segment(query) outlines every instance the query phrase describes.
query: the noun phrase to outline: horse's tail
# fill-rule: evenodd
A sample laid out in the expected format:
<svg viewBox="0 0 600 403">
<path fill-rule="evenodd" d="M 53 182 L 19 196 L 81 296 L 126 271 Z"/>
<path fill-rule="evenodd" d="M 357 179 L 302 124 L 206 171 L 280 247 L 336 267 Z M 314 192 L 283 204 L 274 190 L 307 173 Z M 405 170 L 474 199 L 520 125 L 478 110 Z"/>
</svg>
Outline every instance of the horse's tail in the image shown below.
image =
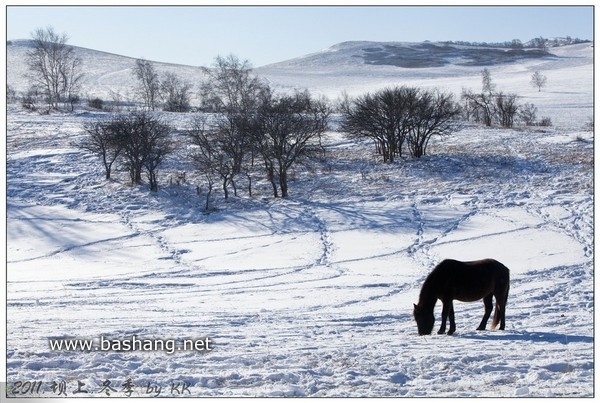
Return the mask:
<svg viewBox="0 0 600 403">
<path fill-rule="evenodd" d="M 503 291 L 500 299 L 496 297 L 496 306 L 492 323 L 491 328 L 495 329 L 499 322 L 501 324 L 501 330 L 503 330 L 504 326 L 505 313 L 510 285 L 510 279 L 509 281 L 510 274 L 508 269 L 504 267 L 506 271 L 506 277 Z"/>
</svg>

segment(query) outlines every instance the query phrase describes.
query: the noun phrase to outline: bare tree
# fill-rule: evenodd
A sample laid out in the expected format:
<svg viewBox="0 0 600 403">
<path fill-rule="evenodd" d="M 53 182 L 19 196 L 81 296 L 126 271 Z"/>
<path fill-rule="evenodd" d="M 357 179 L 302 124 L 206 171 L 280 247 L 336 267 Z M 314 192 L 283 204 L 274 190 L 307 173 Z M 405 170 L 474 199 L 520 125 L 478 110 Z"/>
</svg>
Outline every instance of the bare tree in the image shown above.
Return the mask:
<svg viewBox="0 0 600 403">
<path fill-rule="evenodd" d="M 538 71 L 536 71 L 532 74 L 531 79 L 531 85 L 538 88 L 538 91 L 541 92 L 541 89 L 546 86 L 547 81 L 547 77 L 542 74 Z"/>
<path fill-rule="evenodd" d="M 452 94 L 443 93 L 436 90 L 421 90 L 418 97 L 417 101 L 411 111 L 411 116 L 407 139 L 410 152 L 412 157 L 420 158 L 421 156 L 426 155 L 428 145 L 431 138 L 435 135 L 443 136 L 448 135 L 460 128 L 455 119 L 460 115 L 460 110 L 454 100 Z"/>
<path fill-rule="evenodd" d="M 495 94 L 496 107 L 497 115 L 499 121 L 502 127 L 508 128 L 512 127 L 514 122 L 514 118 L 518 110 L 518 106 L 516 102 L 517 98 L 517 94 L 504 94 L 502 92 Z"/>
<path fill-rule="evenodd" d="M 171 153 L 173 149 L 172 144 L 168 135 L 171 129 L 167 126 L 160 127 L 155 125 L 151 134 L 146 138 L 147 150 L 147 155 L 144 162 L 144 166 L 146 170 L 147 177 L 150 185 L 150 190 L 155 192 L 158 191 L 158 168 L 162 163 L 167 155 Z"/>
<path fill-rule="evenodd" d="M 491 126 L 495 112 L 495 106 L 492 94 L 483 92 L 479 93 L 475 93 L 470 90 L 463 89 L 461 97 L 465 101 L 470 115 L 476 116 L 476 121 L 482 121 L 487 126 Z"/>
<path fill-rule="evenodd" d="M 207 183 L 208 189 L 206 197 L 205 209 L 208 210 L 209 206 L 209 202 L 215 182 L 221 181 L 225 199 L 228 199 L 228 186 L 233 174 L 232 160 L 224 149 L 217 132 L 209 127 L 205 116 L 198 116 L 192 123 L 191 128 L 187 130 L 187 135 L 191 138 L 193 147 L 191 151 L 191 157 L 197 170 L 205 177 Z"/>
<path fill-rule="evenodd" d="M 62 92 L 64 101 L 69 103 L 72 112 L 74 110 L 74 105 L 80 100 L 81 80 L 84 74 L 79 73 L 82 64 L 81 59 L 75 57 L 69 64 L 65 64 L 61 72 L 63 79 L 63 87 Z"/>
<path fill-rule="evenodd" d="M 307 91 L 290 95 L 268 96 L 263 98 L 261 107 L 259 112 L 261 140 L 260 150 L 268 176 L 272 184 L 274 192 L 274 197 L 278 197 L 277 186 L 278 181 L 281 197 L 288 197 L 288 172 L 291 167 L 302 160 L 322 153 L 321 137 L 327 129 L 329 113 L 328 107 L 321 101 L 313 99 Z"/>
<path fill-rule="evenodd" d="M 525 47 L 524 46 L 521 41 L 522 40 L 517 39 L 513 39 L 510 46 L 512 50 L 521 50 Z"/>
<path fill-rule="evenodd" d="M 373 94 L 368 93 L 357 98 L 351 102 L 347 100 L 341 104 L 343 117 L 342 130 L 354 137 L 364 137 L 374 139 L 377 150 L 383 157 L 385 162 L 393 162 L 396 156 L 401 155 L 402 147 L 410 127 L 411 111 L 418 97 L 418 89 L 407 87 L 395 87 L 381 90 Z"/>
<path fill-rule="evenodd" d="M 29 77 L 33 81 L 33 85 L 43 89 L 50 108 L 58 108 L 60 101 L 72 102 L 78 98 L 77 93 L 80 89 L 79 85 L 83 75 L 81 71 L 81 59 L 77 57 L 73 48 L 67 44 L 69 37 L 65 34 L 57 34 L 51 26 L 44 29 L 38 28 L 32 33 L 33 45 L 32 50 L 27 52 L 27 63 L 29 71 Z"/>
<path fill-rule="evenodd" d="M 256 112 L 259 105 L 258 100 L 270 91 L 267 85 L 251 74 L 251 66 L 247 59 L 243 61 L 233 55 L 225 57 L 218 56 L 212 68 L 203 68 L 209 79 L 201 84 L 202 107 L 217 114 L 215 121 L 216 130 L 220 139 L 223 151 L 231 158 L 232 176 L 230 182 L 236 192 L 234 177 L 241 173 L 245 173 L 251 183 L 251 170 L 256 156 L 255 121 Z M 251 184 L 248 191 L 251 192 Z"/>
<path fill-rule="evenodd" d="M 103 165 L 105 170 L 105 178 L 110 180 L 112 166 L 117 159 L 121 154 L 124 145 L 121 138 L 118 135 L 117 128 L 113 121 L 98 120 L 85 123 L 83 127 L 84 131 L 87 135 L 78 147 L 98 155 L 102 158 Z"/>
<path fill-rule="evenodd" d="M 6 86 L 6 100 L 7 104 L 11 104 L 16 102 L 17 98 L 17 93 L 15 89 L 8 84 Z"/>
<path fill-rule="evenodd" d="M 110 90 L 109 93 L 111 100 L 109 109 L 112 111 L 120 112 L 123 102 L 123 98 L 121 93 L 117 90 L 118 91 L 112 90 Z"/>
<path fill-rule="evenodd" d="M 207 184 L 207 192 L 205 202 L 205 210 L 209 210 L 209 203 L 215 181 L 214 177 L 215 175 L 214 162 L 215 160 L 211 141 L 206 136 L 206 116 L 198 116 L 193 121 L 190 129 L 187 130 L 187 135 L 191 137 L 192 143 L 196 149 L 192 149 L 190 155 L 198 171 L 205 177 Z"/>
<path fill-rule="evenodd" d="M 520 120 L 521 120 L 528 126 L 533 125 L 536 119 L 537 112 L 537 108 L 534 104 L 530 103 L 526 103 L 521 105 L 518 112 Z"/>
<path fill-rule="evenodd" d="M 226 112 L 231 111 L 236 112 L 246 109 L 246 105 L 255 103 L 255 95 L 261 84 L 258 78 L 251 75 L 252 69 L 250 62 L 247 60 L 240 60 L 236 55 L 228 55 L 227 57 L 217 56 L 212 67 L 213 68 L 203 68 L 203 72 L 207 75 L 208 80 L 202 83 L 200 91 L 204 108 L 216 112 Z"/>
<path fill-rule="evenodd" d="M 150 113 L 143 111 L 120 116 L 115 119 L 112 124 L 116 135 L 123 146 L 122 154 L 125 160 L 124 164 L 129 171 L 132 184 L 140 184 L 142 180 L 142 172 L 145 167 L 150 184 L 150 189 L 155 192 L 158 188 L 158 184 L 156 172 L 158 167 L 167 155 L 172 151 L 170 135 L 171 129 L 169 125 L 154 117 Z"/>
<path fill-rule="evenodd" d="M 438 91 L 423 90 L 413 87 L 396 87 L 378 91 L 374 94 L 367 94 L 358 98 L 351 103 L 346 102 L 344 107 L 342 129 L 352 137 L 365 137 L 374 139 L 385 162 L 394 162 L 394 155 L 401 155 L 402 145 L 406 141 L 411 156 L 418 158 L 425 154 L 430 140 L 433 135 L 446 135 L 457 129 L 455 118 L 459 115 L 460 110 L 450 94 L 445 94 Z"/>
<path fill-rule="evenodd" d="M 477 122 L 482 122 L 487 126 L 491 126 L 493 118 L 496 112 L 494 98 L 495 84 L 493 84 L 490 71 L 486 68 L 481 71 L 482 79 L 482 89 L 481 93 L 475 93 L 470 90 L 463 90 L 461 97 L 465 102 L 466 115 L 469 117 L 473 116 Z"/>
<path fill-rule="evenodd" d="M 36 110 L 41 97 L 41 91 L 37 85 L 32 85 L 27 91 L 24 95 L 22 99 L 22 103 L 21 103 L 24 108 L 32 110 Z"/>
<path fill-rule="evenodd" d="M 487 94 L 491 94 L 494 92 L 495 88 L 495 84 L 492 83 L 492 80 L 490 71 L 486 68 L 484 68 L 481 73 L 482 75 L 482 92 Z"/>
<path fill-rule="evenodd" d="M 143 59 L 136 60 L 133 72 L 138 81 L 138 85 L 136 88 L 137 95 L 141 98 L 146 109 L 154 111 L 160 95 L 160 82 L 159 77 L 152 63 Z"/>
<path fill-rule="evenodd" d="M 539 49 L 540 50 L 544 52 L 548 52 L 548 40 L 540 36 L 540 37 L 530 40 L 530 47 Z"/>
<path fill-rule="evenodd" d="M 375 143 L 376 149 L 383 157 L 385 162 L 393 162 L 396 154 L 396 129 L 399 128 L 398 119 L 392 109 L 382 108 L 380 99 L 375 94 L 367 93 L 357 98 L 352 102 L 346 102 L 342 107 L 344 108 L 343 115 L 344 119 L 341 126 L 343 131 L 352 137 L 359 138 L 371 138 Z"/>
<path fill-rule="evenodd" d="M 189 83 L 181 81 L 174 73 L 167 72 L 164 75 L 160 83 L 161 93 L 164 100 L 164 110 L 172 112 L 186 112 L 191 109 L 190 100 L 191 95 L 190 92 L 192 87 Z"/>
</svg>

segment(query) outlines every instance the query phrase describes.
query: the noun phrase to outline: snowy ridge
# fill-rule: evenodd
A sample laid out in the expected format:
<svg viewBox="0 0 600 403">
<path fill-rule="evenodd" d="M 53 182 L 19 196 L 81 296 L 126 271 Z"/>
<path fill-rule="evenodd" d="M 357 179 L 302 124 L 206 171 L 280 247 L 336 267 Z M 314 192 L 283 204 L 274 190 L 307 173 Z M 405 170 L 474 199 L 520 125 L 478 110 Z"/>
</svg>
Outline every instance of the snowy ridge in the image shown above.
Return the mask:
<svg viewBox="0 0 600 403">
<path fill-rule="evenodd" d="M 40 115 L 9 104 L 7 115 L 7 382 L 42 381 L 42 396 L 52 397 L 51 383 L 64 381 L 70 398 L 81 381 L 93 396 L 107 396 L 102 383 L 112 381 L 111 396 L 126 397 L 122 385 L 131 378 L 134 396 L 148 396 L 148 385 L 163 387 L 159 396 L 172 396 L 171 384 L 184 384 L 192 396 L 514 397 L 590 396 L 594 395 L 593 134 L 584 127 L 593 110 L 592 49 L 575 44 L 552 60 L 519 62 L 490 68 L 495 84 L 507 91 L 515 90 L 554 122 L 554 127 L 501 129 L 469 125 L 451 137 L 432 140 L 429 155 L 384 166 L 374 155 L 371 142 L 353 142 L 333 130 L 326 137 L 327 159 L 295 170 L 288 200 L 272 199 L 267 181 L 257 181 L 252 199 L 243 193 L 225 203 L 217 192 L 218 211 L 203 213 L 204 194 L 196 194 L 201 177 L 187 167 L 183 144 L 161 169 L 159 193 L 127 185 L 126 172 L 116 172 L 112 181 L 105 181 L 97 159 L 71 145 L 82 137 L 81 126 L 100 112 Z M 468 260 L 493 256 L 512 270 L 505 331 L 474 331 L 483 314 L 482 303 L 455 303 L 457 330 L 454 335 L 419 336 L 411 314 L 425 276 L 444 258 Z M 307 87 L 313 91 L 334 96 L 344 90 L 371 90 L 398 82 L 455 89 L 480 87 L 479 68 L 466 66 L 419 69 L 364 65 L 353 69 L 319 69 L 316 56 L 293 67 L 256 69 L 281 88 Z M 214 349 L 210 351 L 52 351 L 48 340 L 122 338 L 177 340 L 211 338 Z M 131 77 L 125 73 L 113 82 L 126 63 L 96 74 L 107 90 L 132 86 Z M 532 71 L 544 65 L 549 87 L 540 93 L 527 84 Z M 165 113 L 177 128 L 185 127 L 191 116 Z M 186 169 L 187 181 L 179 185 L 168 179 Z M 434 311 L 439 326 L 441 304 Z"/>
</svg>

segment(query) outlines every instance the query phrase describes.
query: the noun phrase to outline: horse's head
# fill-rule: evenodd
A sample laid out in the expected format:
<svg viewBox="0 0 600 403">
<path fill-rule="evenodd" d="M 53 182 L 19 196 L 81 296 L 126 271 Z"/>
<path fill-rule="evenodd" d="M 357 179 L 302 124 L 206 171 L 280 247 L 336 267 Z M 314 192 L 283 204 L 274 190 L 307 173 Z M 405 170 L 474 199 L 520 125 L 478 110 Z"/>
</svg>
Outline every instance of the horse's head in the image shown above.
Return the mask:
<svg viewBox="0 0 600 403">
<path fill-rule="evenodd" d="M 435 319 L 433 312 L 433 310 L 429 311 L 418 305 L 414 304 L 414 310 L 413 312 L 414 318 L 417 324 L 418 330 L 419 335 L 427 335 L 431 334 L 434 325 Z"/>
</svg>

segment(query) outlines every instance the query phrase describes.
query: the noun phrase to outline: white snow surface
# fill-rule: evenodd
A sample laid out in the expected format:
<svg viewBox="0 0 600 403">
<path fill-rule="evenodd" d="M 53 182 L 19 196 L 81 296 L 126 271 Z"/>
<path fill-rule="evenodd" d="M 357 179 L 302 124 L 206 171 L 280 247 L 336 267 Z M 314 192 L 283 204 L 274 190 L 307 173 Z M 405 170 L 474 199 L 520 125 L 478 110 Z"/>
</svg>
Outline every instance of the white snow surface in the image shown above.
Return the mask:
<svg viewBox="0 0 600 403">
<path fill-rule="evenodd" d="M 53 396 L 52 382 L 65 382 L 70 397 L 81 382 L 94 396 L 106 396 L 102 383 L 111 380 L 111 396 L 126 396 L 122 385 L 130 378 L 133 396 L 148 396 L 148 385 L 163 387 L 160 396 L 171 396 L 180 391 L 190 396 L 327 397 L 585 397 L 594 396 L 593 133 L 584 127 L 593 112 L 593 49 L 584 44 L 561 48 L 560 57 L 538 66 L 528 62 L 489 67 L 498 88 L 516 92 L 552 119 L 554 127 L 501 129 L 469 124 L 451 137 L 433 140 L 427 156 L 384 165 L 373 153 L 372 144 L 348 140 L 334 128 L 326 136 L 327 159 L 295 169 L 288 199 L 272 199 L 267 181 L 257 182 L 251 198 L 242 189 L 227 201 L 216 191 L 213 212 L 203 212 L 204 195 L 195 193 L 201 177 L 186 165 L 184 145 L 162 167 L 159 193 L 150 193 L 146 186 L 129 187 L 124 171 L 105 181 L 99 160 L 72 145 L 82 137 L 82 124 L 103 114 L 87 111 L 44 115 L 7 106 L 7 382 L 43 381 L 43 396 Z M 475 331 L 483 313 L 483 303 L 455 303 L 457 330 L 453 336 L 437 335 L 442 303 L 436 304 L 436 328 L 431 336 L 419 336 L 411 313 L 426 275 L 444 258 L 471 260 L 489 257 L 499 260 L 511 270 L 511 282 L 505 330 Z M 335 62 L 320 66 L 313 55 L 309 62 L 256 69 L 280 88 L 302 87 L 333 98 L 345 89 L 354 94 L 396 84 L 434 86 L 459 93 L 462 87 L 480 89 L 480 68 L 454 66 L 421 70 L 375 66 L 335 67 Z M 210 338 L 212 351 L 51 351 L 49 340 L 69 339 L 120 340 L 132 338 L 182 341 Z M 548 87 L 539 92 L 528 84 L 532 72 L 538 68 L 548 77 Z M 163 114 L 179 128 L 185 127 L 191 115 Z M 172 178 L 185 169 L 188 181 L 178 185 Z M 170 385 L 184 382 L 188 388 L 172 390 Z M 18 76 L 8 64 L 8 78 Z M 111 86 L 107 72 L 101 85 Z M 115 61 L 115 75 L 124 66 Z"/>
</svg>

